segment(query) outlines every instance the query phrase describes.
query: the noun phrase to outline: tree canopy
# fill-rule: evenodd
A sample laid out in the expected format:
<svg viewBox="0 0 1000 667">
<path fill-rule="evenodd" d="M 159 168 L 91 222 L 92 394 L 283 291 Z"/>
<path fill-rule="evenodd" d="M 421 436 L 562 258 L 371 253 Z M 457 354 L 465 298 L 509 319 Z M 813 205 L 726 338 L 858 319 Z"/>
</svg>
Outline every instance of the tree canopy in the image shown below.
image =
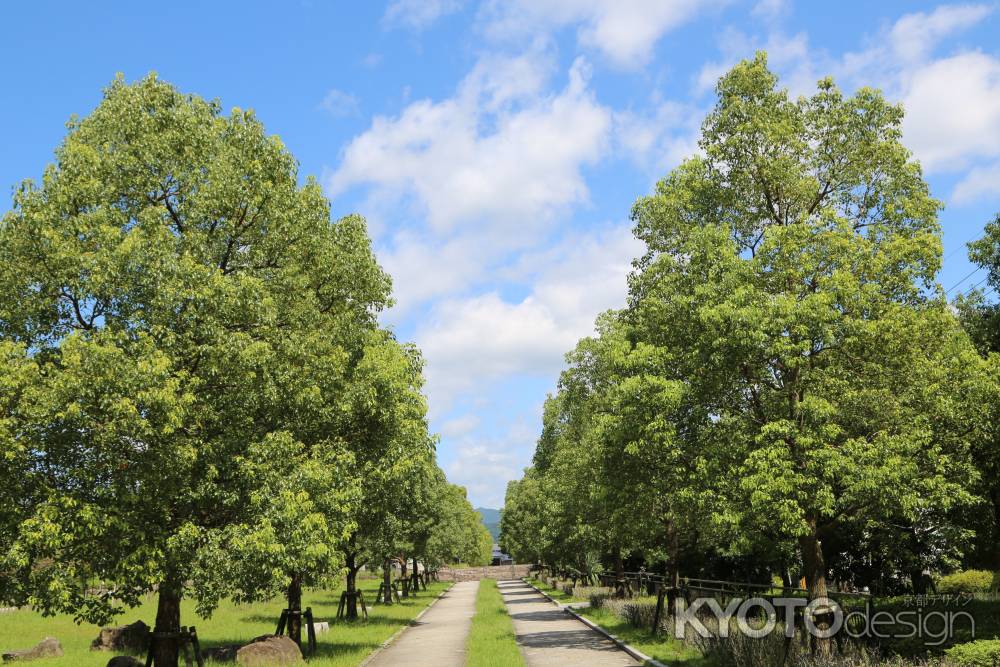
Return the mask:
<svg viewBox="0 0 1000 667">
<path fill-rule="evenodd" d="M 158 591 L 157 628 L 177 631 L 182 595 L 195 598 L 200 613 L 209 615 L 222 596 L 252 601 L 286 590 L 293 609 L 302 586 L 339 574 L 359 542 L 406 528 L 407 511 L 437 498 L 407 499 L 420 469 L 436 470 L 433 439 L 427 431 L 420 353 L 379 326 L 377 316 L 391 301 L 391 281 L 376 261 L 363 218 L 353 215 L 331 222 L 329 203 L 313 178 L 300 179 L 295 159 L 249 110 L 223 113 L 219 103 L 188 95 L 151 75 L 131 85 L 117 77 L 90 116 L 74 120 L 40 182 L 24 181 L 0 226 L 0 487 L 0 598 L 49 613 L 67 612 L 89 622 L 105 622 L 151 591 Z M 176 665 L 176 641 L 157 645 L 156 665 Z"/>
<path fill-rule="evenodd" d="M 634 232 L 647 247 L 630 276 L 626 308 L 600 317 L 596 336 L 580 342 L 548 406 L 533 468 L 508 488 L 502 540 L 518 553 L 570 567 L 569 553 L 551 552 L 550 535 L 569 530 L 609 560 L 618 552 L 665 564 L 668 574 L 704 572 L 721 559 L 751 556 L 759 577 L 802 572 L 812 597 L 825 597 L 829 573 L 852 552 L 876 549 L 875 538 L 905 540 L 908 556 L 893 563 L 907 576 L 958 557 L 969 533 L 956 517 L 979 501 L 969 482 L 984 473 L 982 451 L 993 429 L 996 380 L 934 280 L 941 263 L 939 208 L 901 136 L 902 109 L 867 87 L 847 97 L 828 79 L 821 80 L 814 95 L 791 100 L 761 54 L 737 65 L 717 82 L 718 103 L 703 122 L 699 155 L 682 162 L 633 206 Z M 567 495 L 591 499 L 566 516 L 549 508 L 566 506 L 565 491 L 587 488 Z M 984 240 L 973 252 L 988 258 L 992 246 Z"/>
</svg>

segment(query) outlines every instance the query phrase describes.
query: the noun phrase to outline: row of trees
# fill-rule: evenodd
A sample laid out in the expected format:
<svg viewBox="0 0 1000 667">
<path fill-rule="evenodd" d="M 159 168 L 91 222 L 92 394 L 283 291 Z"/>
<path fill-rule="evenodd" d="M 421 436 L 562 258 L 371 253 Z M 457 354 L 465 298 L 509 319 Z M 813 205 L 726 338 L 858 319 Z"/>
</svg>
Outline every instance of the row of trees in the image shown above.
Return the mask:
<svg viewBox="0 0 1000 667">
<path fill-rule="evenodd" d="M 868 88 L 847 98 L 827 79 L 812 96 L 790 100 L 760 54 L 720 78 L 717 104 L 704 122 L 699 155 L 684 162 L 634 205 L 635 234 L 647 247 L 630 276 L 626 308 L 601 315 L 594 336 L 580 341 L 544 411 L 544 424 L 531 467 L 508 487 L 501 529 L 501 544 L 516 558 L 587 572 L 599 558 L 621 570 L 624 559 L 663 569 L 676 583 L 678 575 L 767 580 L 778 573 L 788 584 L 804 576 L 811 597 L 825 596 L 831 577 L 845 586 L 870 587 L 873 591 L 923 590 L 928 571 L 950 568 L 962 562 L 1000 567 L 1000 368 L 998 312 L 975 297 L 951 306 L 935 278 L 941 265 L 940 203 L 931 197 L 918 165 L 901 142 L 902 109 Z M 993 286 L 1000 286 L 1000 220 L 974 248 L 972 259 L 988 267 Z"/>
<path fill-rule="evenodd" d="M 209 614 L 224 596 L 248 602 L 285 593 L 291 610 L 300 608 L 303 585 L 319 585 L 347 573 L 348 617 L 356 617 L 356 573 L 365 564 L 417 557 L 430 566 L 453 560 L 480 562 L 490 559 L 490 539 L 460 487 L 448 484 L 435 461 L 435 439 L 428 433 L 420 353 L 379 326 L 376 316 L 391 303 L 391 281 L 376 261 L 363 219 L 352 215 L 331 224 L 329 204 L 313 180 L 300 184 L 293 156 L 247 111 L 222 114 L 218 103 L 190 96 L 151 76 L 132 86 L 117 78 L 89 118 L 74 121 L 40 184 L 22 183 L 0 232 L 0 600 L 102 624 L 156 590 L 158 630 L 179 629 L 181 597 L 194 597 L 199 614 Z M 156 666 L 177 665 L 176 641 L 156 642 Z"/>
</svg>

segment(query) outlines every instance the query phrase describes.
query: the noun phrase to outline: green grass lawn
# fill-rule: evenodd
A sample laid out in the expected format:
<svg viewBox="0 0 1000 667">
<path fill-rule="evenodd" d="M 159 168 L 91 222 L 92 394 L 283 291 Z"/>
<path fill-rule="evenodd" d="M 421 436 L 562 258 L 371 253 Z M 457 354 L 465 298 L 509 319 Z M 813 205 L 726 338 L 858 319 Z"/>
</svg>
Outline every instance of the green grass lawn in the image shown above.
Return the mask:
<svg viewBox="0 0 1000 667">
<path fill-rule="evenodd" d="M 358 581 L 369 607 L 369 621 L 335 622 L 340 591 L 306 590 L 303 596 L 303 607 L 311 606 L 316 620 L 331 621 L 330 632 L 317 635 L 317 655 L 309 664 L 318 667 L 347 667 L 356 665 L 415 616 L 452 583 L 446 582 L 429 584 L 427 590 L 392 606 L 372 605 L 378 585 L 377 578 Z M 0 615 L 0 652 L 12 649 L 28 648 L 47 636 L 55 637 L 61 642 L 65 655 L 61 658 L 51 658 L 38 662 L 46 667 L 104 667 L 114 653 L 88 650 L 90 643 L 98 634 L 100 627 L 88 624 L 76 625 L 70 616 L 43 617 L 31 611 L 19 611 Z M 244 643 L 257 636 L 274 632 L 284 601 L 280 599 L 252 605 L 238 605 L 225 601 L 207 621 L 195 616 L 193 601 L 182 602 L 182 624 L 196 626 L 202 647 Z M 150 596 L 143 605 L 124 614 L 114 624 L 126 624 L 140 619 L 150 625 L 155 621 L 156 597 Z"/>
<path fill-rule="evenodd" d="M 608 610 L 602 609 L 582 609 L 579 613 L 600 626 L 626 643 L 649 656 L 667 665 L 682 665 L 686 667 L 711 667 L 714 663 L 704 657 L 698 650 L 664 634 L 654 637 L 648 629 L 635 628 Z"/>
<path fill-rule="evenodd" d="M 516 667 L 525 665 L 516 641 L 512 620 L 508 614 L 500 591 L 495 580 L 491 579 L 480 580 L 476 601 L 476 611 L 467 643 L 467 667 Z"/>
<path fill-rule="evenodd" d="M 544 583 L 540 580 L 533 578 L 528 578 L 526 581 L 548 595 L 555 600 L 563 603 L 578 602 L 587 602 L 587 599 L 578 597 L 568 594 L 561 590 Z"/>
</svg>

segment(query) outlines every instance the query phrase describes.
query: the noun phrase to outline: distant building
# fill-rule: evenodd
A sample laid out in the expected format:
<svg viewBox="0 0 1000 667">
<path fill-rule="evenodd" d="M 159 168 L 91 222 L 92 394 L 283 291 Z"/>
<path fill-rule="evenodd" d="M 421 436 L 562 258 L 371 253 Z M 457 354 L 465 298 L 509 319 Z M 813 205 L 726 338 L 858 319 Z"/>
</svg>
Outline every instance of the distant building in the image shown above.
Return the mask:
<svg viewBox="0 0 1000 667">
<path fill-rule="evenodd" d="M 492 565 L 504 565 L 513 564 L 513 560 L 511 556 L 501 551 L 500 546 L 494 543 L 492 553 Z"/>
</svg>

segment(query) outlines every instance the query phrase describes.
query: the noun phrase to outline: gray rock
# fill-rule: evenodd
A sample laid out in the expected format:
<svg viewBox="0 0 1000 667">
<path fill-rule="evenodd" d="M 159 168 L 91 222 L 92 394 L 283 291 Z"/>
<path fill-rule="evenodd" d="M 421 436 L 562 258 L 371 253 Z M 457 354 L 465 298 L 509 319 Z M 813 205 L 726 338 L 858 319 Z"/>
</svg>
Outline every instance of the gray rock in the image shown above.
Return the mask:
<svg viewBox="0 0 1000 667">
<path fill-rule="evenodd" d="M 147 650 L 150 627 L 140 620 L 128 625 L 102 628 L 99 635 L 91 644 L 91 650 L 141 652 Z"/>
<path fill-rule="evenodd" d="M 106 667 L 145 667 L 145 662 L 131 656 L 115 656 L 108 661 Z"/>
<path fill-rule="evenodd" d="M 2 658 L 3 662 L 24 661 L 29 661 L 41 658 L 52 657 L 59 657 L 63 655 L 63 651 L 58 640 L 51 637 L 47 637 L 35 646 L 29 649 L 16 650 L 3 653 Z"/>
<path fill-rule="evenodd" d="M 314 623 L 314 629 L 317 634 L 325 633 L 329 631 L 329 622 L 322 622 L 318 621 Z"/>
<path fill-rule="evenodd" d="M 266 667 L 284 665 L 305 665 L 301 651 L 294 641 L 286 636 L 265 635 L 254 639 L 251 643 L 242 647 L 237 651 L 236 658 L 237 663 L 243 667 Z"/>
</svg>

